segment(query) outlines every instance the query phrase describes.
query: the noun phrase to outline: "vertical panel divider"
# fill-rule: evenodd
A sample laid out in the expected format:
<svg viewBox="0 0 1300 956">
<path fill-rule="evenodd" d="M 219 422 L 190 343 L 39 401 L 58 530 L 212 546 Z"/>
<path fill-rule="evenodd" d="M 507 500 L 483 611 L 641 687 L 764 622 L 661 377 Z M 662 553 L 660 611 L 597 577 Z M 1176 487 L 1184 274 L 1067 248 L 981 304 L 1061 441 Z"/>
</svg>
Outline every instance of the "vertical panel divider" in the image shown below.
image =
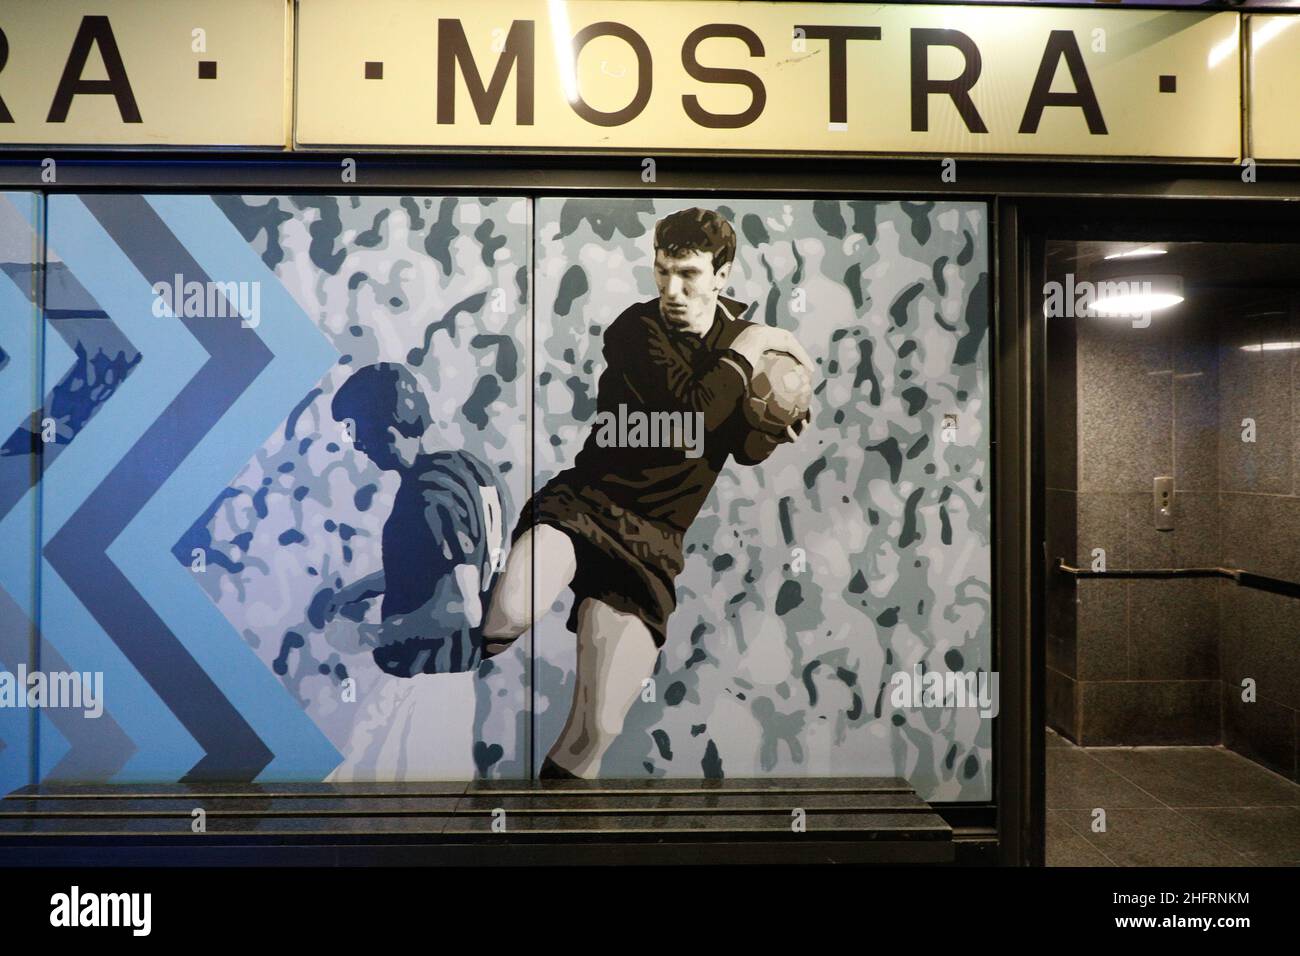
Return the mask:
<svg viewBox="0 0 1300 956">
<path fill-rule="evenodd" d="M 536 369 L 537 313 L 536 224 L 537 203 L 535 195 L 529 195 L 526 200 L 528 204 L 527 233 L 529 272 L 526 286 L 529 308 L 529 386 L 526 494 L 530 502 L 535 493 L 537 373 Z M 529 535 L 530 580 L 530 617 L 528 651 L 528 774 L 530 779 L 535 777 L 537 772 L 536 743 L 537 726 L 536 711 L 536 665 L 537 643 L 536 639 L 535 536 Z"/>
<path fill-rule="evenodd" d="M 48 229 L 47 191 L 36 194 L 35 213 L 36 221 L 33 225 L 33 261 L 36 271 L 33 289 L 36 299 L 33 315 L 35 338 L 36 397 L 35 426 L 43 435 L 43 413 L 45 397 L 45 346 L 48 322 L 46 316 Z M 35 669 L 41 671 L 42 621 L 42 589 L 45 444 L 43 440 L 36 447 L 33 479 L 34 485 L 34 512 L 32 622 L 30 631 L 31 651 L 29 656 Z M 40 729 L 39 711 L 33 709 L 30 715 L 31 765 L 31 783 L 35 785 L 40 783 Z"/>
</svg>

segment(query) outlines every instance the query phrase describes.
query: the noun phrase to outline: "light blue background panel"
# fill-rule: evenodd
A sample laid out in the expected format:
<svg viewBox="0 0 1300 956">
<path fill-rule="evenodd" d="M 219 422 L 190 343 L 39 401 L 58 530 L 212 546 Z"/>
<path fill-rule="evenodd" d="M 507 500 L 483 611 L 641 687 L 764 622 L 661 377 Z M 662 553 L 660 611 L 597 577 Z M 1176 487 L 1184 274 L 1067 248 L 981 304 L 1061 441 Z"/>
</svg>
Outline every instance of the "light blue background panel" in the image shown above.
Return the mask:
<svg viewBox="0 0 1300 956">
<path fill-rule="evenodd" d="M 18 668 L 36 669 L 37 599 L 36 551 L 39 486 L 39 437 L 32 431 L 39 428 L 41 344 L 38 304 L 41 221 L 41 197 L 30 193 L 0 193 L 0 482 L 0 632 L 0 669 L 16 680 Z M 36 714 L 32 710 L 0 706 L 0 794 L 35 781 Z"/>
</svg>

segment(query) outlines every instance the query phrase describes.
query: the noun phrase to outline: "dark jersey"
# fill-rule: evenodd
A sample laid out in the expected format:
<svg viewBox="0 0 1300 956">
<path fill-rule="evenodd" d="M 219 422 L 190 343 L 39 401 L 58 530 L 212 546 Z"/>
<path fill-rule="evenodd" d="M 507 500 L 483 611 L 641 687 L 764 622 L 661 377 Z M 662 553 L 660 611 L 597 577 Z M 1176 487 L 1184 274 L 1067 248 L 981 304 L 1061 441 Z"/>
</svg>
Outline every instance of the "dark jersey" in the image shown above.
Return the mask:
<svg viewBox="0 0 1300 956">
<path fill-rule="evenodd" d="M 457 451 L 421 455 L 403 476 L 382 535 L 382 553 L 385 583 L 382 617 L 410 613 L 444 590 L 449 596 L 445 616 L 463 616 L 456 589 L 448 586 L 457 566 L 469 565 L 477 571 L 480 591 L 486 587 L 505 546 L 506 497 L 491 468 L 468 453 Z M 447 619 L 443 624 L 455 627 L 459 622 Z"/>
<path fill-rule="evenodd" d="M 703 337 L 671 329 L 659 314 L 658 298 L 635 304 L 623 312 L 604 332 L 605 369 L 598 382 L 597 419 L 573 466 L 555 476 L 531 499 L 515 532 L 516 539 L 535 522 L 561 528 L 573 541 L 578 566 L 571 584 L 574 596 L 567 627 L 576 632 L 578 611 L 588 598 L 600 601 L 614 609 L 641 618 L 657 646 L 665 644 L 669 619 L 676 605 L 675 580 L 683 567 L 683 539 L 730 455 L 743 464 L 758 464 L 776 447 L 776 441 L 747 426 L 742 406 L 752 373 L 747 360 L 729 347 L 750 323 L 738 319 L 744 304 L 720 297 L 713 324 Z M 702 446 L 610 446 L 602 441 L 601 416 L 673 413 L 698 415 L 703 427 Z"/>
<path fill-rule="evenodd" d="M 658 413 L 701 414 L 703 429 L 701 453 L 693 458 L 684 447 L 609 447 L 601 443 L 599 428 L 593 427 L 572 468 L 555 479 L 597 491 L 636 515 L 684 533 L 700 510 L 729 455 L 743 451 L 748 430 L 740 405 L 746 393 L 751 371 L 746 360 L 728 347 L 749 323 L 737 318 L 744 304 L 720 296 L 711 328 L 702 337 L 671 328 L 660 315 L 658 297 L 629 307 L 604 331 L 603 350 L 606 366 L 597 385 L 597 412 L 623 418 L 639 412 L 647 416 Z"/>
</svg>

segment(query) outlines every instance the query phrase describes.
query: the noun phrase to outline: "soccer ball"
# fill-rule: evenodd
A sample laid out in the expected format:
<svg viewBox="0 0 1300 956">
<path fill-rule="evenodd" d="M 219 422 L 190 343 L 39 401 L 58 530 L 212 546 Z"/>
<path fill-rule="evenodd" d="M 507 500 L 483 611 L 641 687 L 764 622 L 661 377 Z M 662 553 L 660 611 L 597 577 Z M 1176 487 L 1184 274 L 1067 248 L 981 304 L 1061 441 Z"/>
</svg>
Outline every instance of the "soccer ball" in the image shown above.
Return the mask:
<svg viewBox="0 0 1300 956">
<path fill-rule="evenodd" d="M 751 379 L 749 393 L 744 405 L 745 418 L 751 427 L 786 441 L 794 441 L 810 420 L 810 407 L 813 390 L 811 372 L 791 354 L 780 351 L 770 350 L 763 352 Z"/>
</svg>

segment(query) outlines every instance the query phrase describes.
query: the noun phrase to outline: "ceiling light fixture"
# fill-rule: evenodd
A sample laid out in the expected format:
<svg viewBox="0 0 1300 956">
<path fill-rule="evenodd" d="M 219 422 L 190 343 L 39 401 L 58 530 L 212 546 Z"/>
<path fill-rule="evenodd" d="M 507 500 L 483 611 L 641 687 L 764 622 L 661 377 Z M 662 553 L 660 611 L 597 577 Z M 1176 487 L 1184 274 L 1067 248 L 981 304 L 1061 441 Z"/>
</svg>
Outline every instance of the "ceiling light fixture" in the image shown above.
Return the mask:
<svg viewBox="0 0 1300 956">
<path fill-rule="evenodd" d="M 1292 341 L 1277 341 L 1247 345 L 1241 347 L 1242 351 L 1253 352 L 1261 352 L 1280 351 L 1300 349 L 1300 342 Z"/>
<path fill-rule="evenodd" d="M 1130 258 L 1142 258 L 1158 256 L 1167 254 L 1167 250 L 1161 247 L 1148 245 L 1125 251 L 1114 253 L 1104 256 L 1106 261 Z"/>
<path fill-rule="evenodd" d="M 1089 311 L 1094 315 L 1113 317 L 1149 316 L 1153 313 L 1168 309 L 1184 301 L 1182 279 L 1180 275 L 1137 275 L 1094 282 L 1096 293 Z"/>
</svg>

